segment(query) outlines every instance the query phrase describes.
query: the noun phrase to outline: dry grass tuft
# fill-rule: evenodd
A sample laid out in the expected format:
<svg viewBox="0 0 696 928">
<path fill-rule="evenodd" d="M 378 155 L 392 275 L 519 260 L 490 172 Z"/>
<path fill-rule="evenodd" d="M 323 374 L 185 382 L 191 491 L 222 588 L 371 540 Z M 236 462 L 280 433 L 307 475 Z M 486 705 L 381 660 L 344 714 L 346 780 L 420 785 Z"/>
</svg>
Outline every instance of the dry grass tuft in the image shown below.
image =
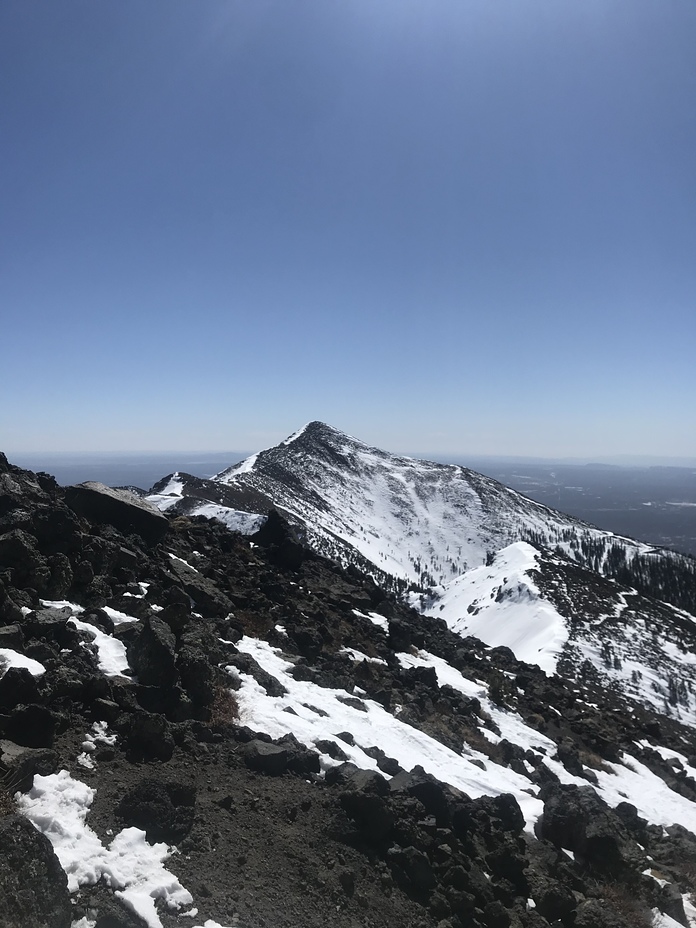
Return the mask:
<svg viewBox="0 0 696 928">
<path fill-rule="evenodd" d="M 237 699 L 234 693 L 227 687 L 219 683 L 215 689 L 215 693 L 213 701 L 210 706 L 210 711 L 211 715 L 208 725 L 214 728 L 223 728 L 237 723 L 239 719 L 239 707 Z"/>
<path fill-rule="evenodd" d="M 15 800 L 9 792 L 3 788 L 0 788 L 0 817 L 17 813 L 17 808 Z"/>
<path fill-rule="evenodd" d="M 618 883 L 606 884 L 602 887 L 601 894 L 607 903 L 622 920 L 633 928 L 653 928 L 653 915 L 648 906 L 633 894 L 628 886 Z"/>
<path fill-rule="evenodd" d="M 593 751 L 581 749 L 578 753 L 579 758 L 582 764 L 590 769 L 604 771 L 602 772 L 612 773 L 613 771 L 601 757 Z"/>
</svg>

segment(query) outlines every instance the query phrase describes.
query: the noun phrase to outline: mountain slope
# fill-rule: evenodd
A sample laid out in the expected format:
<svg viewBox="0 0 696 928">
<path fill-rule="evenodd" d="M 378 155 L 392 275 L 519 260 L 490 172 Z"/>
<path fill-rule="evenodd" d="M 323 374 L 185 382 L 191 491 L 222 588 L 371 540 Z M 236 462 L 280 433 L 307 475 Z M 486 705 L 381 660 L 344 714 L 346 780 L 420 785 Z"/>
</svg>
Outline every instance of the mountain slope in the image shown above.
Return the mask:
<svg viewBox="0 0 696 928">
<path fill-rule="evenodd" d="M 575 678 L 590 668 L 603 683 L 662 712 L 696 723 L 696 664 L 689 655 L 696 653 L 696 620 L 682 608 L 696 604 L 696 568 L 692 559 L 599 529 L 533 501 L 487 477 L 465 468 L 396 456 L 367 445 L 321 422 L 312 422 L 275 447 L 256 454 L 207 481 L 179 474 L 160 481 L 149 498 L 167 512 L 215 516 L 235 530 L 251 530 L 259 524 L 241 511 L 266 512 L 273 506 L 285 514 L 314 550 L 366 571 L 383 587 L 409 594 L 411 604 L 430 615 L 441 617 L 458 633 L 476 635 L 492 645 L 510 647 L 518 658 Z"/>
<path fill-rule="evenodd" d="M 570 683 L 517 660 L 509 651 L 454 632 L 440 619 L 422 615 L 354 569 L 344 569 L 295 542 L 290 526 L 273 514 L 250 540 L 213 521 L 174 514 L 158 536 L 161 519 L 120 495 L 118 508 L 105 509 L 92 494 L 74 511 L 69 493 L 47 477 L 12 468 L 0 457 L 0 780 L 15 795 L 0 795 L 0 928 L 176 928 L 252 928 L 264 924 L 282 928 L 389 928 L 631 928 L 696 926 L 696 911 L 690 898 L 696 861 L 696 731 L 625 699 L 590 675 Z M 591 571 L 530 547 L 500 551 L 499 577 L 532 574 L 536 595 L 554 595 L 556 611 L 585 608 L 577 601 Z M 491 597 L 482 577 L 477 594 Z"/>
<path fill-rule="evenodd" d="M 441 464 L 397 456 L 369 446 L 321 422 L 311 422 L 277 446 L 260 452 L 206 481 L 180 473 L 164 479 L 152 489 L 150 498 L 162 508 L 174 506 L 176 511 L 195 511 L 195 498 L 245 512 L 264 512 L 274 506 L 305 532 L 310 546 L 347 564 L 352 562 L 400 590 L 441 586 L 470 569 L 485 563 L 485 559 L 509 544 L 522 540 L 561 552 L 582 565 L 625 581 L 636 575 L 639 582 L 664 598 L 673 594 L 684 609 L 695 604 L 696 570 L 692 559 L 604 531 L 534 501 L 488 477 L 461 466 Z M 678 577 L 691 575 L 684 589 L 679 588 Z"/>
</svg>

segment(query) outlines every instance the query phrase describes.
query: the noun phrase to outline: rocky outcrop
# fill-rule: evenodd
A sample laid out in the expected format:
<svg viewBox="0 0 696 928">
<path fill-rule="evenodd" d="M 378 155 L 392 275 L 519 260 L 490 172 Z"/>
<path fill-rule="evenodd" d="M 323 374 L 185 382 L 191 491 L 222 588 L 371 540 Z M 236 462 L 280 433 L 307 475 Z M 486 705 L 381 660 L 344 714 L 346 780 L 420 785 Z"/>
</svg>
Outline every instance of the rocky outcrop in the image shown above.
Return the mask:
<svg viewBox="0 0 696 928">
<path fill-rule="evenodd" d="M 112 525 L 125 535 L 136 533 L 151 544 L 155 544 L 162 539 L 168 530 L 168 521 L 156 508 L 143 499 L 126 490 L 111 488 L 97 482 L 86 482 L 78 485 L 66 488 L 65 497 L 67 504 L 79 515 L 94 523 Z"/>
</svg>

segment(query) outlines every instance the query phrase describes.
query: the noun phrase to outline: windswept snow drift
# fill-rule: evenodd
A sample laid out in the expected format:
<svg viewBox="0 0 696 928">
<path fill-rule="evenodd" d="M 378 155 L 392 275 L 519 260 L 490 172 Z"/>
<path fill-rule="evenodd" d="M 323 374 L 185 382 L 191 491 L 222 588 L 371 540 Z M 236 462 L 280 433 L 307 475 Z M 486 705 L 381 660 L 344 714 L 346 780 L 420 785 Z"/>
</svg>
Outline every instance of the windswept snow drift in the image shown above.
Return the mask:
<svg viewBox="0 0 696 928">
<path fill-rule="evenodd" d="M 528 543 L 518 542 L 500 550 L 490 565 L 474 568 L 435 591 L 423 612 L 444 619 L 452 630 L 462 635 L 472 635 L 492 646 L 505 646 L 510 648 L 519 660 L 536 664 L 549 673 L 555 672 L 558 658 L 569 637 L 567 622 L 548 600 L 543 599 L 530 573 L 538 567 L 539 551 Z"/>
</svg>

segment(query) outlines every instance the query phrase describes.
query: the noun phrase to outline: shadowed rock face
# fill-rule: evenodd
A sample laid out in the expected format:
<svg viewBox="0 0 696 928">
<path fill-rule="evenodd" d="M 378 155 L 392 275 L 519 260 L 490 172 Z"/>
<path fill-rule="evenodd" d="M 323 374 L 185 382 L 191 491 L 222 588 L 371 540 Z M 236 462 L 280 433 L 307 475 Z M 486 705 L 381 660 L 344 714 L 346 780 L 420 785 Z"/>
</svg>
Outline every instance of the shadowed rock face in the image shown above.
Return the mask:
<svg viewBox="0 0 696 928">
<path fill-rule="evenodd" d="M 67 487 L 65 491 L 66 502 L 77 514 L 99 524 L 110 524 L 125 534 L 136 533 L 150 543 L 155 544 L 162 539 L 168 530 L 168 520 L 153 506 L 129 491 L 111 488 L 97 482 L 86 482 L 75 486 Z"/>
<path fill-rule="evenodd" d="M 67 886 L 67 878 L 48 839 L 34 828 L 27 820 L 19 816 L 0 817 L 0 925 L 7 928 L 71 928 L 72 907 Z"/>
</svg>

